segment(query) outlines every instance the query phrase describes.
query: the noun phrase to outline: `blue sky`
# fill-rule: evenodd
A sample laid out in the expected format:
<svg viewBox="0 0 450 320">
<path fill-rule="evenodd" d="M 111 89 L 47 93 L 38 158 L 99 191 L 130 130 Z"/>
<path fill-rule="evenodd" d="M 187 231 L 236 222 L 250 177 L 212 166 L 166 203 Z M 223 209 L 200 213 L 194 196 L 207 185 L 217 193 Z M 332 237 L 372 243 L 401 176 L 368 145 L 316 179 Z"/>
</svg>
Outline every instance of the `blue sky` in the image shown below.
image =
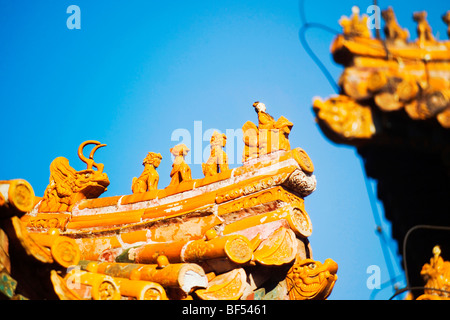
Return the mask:
<svg viewBox="0 0 450 320">
<path fill-rule="evenodd" d="M 313 233 L 310 239 L 315 260 L 331 258 L 339 264 L 338 280 L 330 299 L 388 299 L 393 293 L 392 288 L 370 290 L 367 286 L 367 267 L 379 265 L 382 284 L 389 281 L 390 277 L 371 207 L 370 196 L 367 191 L 361 161 L 352 147 L 334 145 L 321 132 L 315 123 L 311 103 L 314 96 L 327 97 L 335 92 L 302 47 L 298 37 L 301 24 L 298 0 L 266 1 L 110 1 L 62 0 L 46 1 L 0 0 L 0 93 L 2 126 L 0 168 L 0 179 L 24 178 L 31 183 L 37 195 L 42 196 L 49 179 L 49 165 L 54 158 L 64 155 L 75 169 L 82 170 L 86 166 L 77 157 L 76 150 L 80 143 L 88 139 L 98 140 L 109 145 L 96 153 L 96 161 L 104 164 L 111 183 L 104 197 L 131 193 L 131 180 L 142 172 L 142 160 L 149 151 L 160 152 L 163 157 L 159 170 L 161 188 L 168 185 L 171 166 L 169 149 L 180 141 L 172 137 L 177 128 L 191 133 L 192 147 L 207 149 L 209 137 L 194 136 L 194 123 L 201 120 L 200 136 L 213 127 L 222 131 L 240 129 L 247 120 L 257 122 L 252 103 L 258 100 L 266 104 L 268 112 L 277 118 L 282 115 L 294 123 L 290 138 L 291 146 L 304 148 L 313 160 L 318 183 L 316 191 L 306 199 L 306 206 L 313 223 Z M 395 1 L 393 6 L 400 24 L 409 29 L 413 39 L 417 36 L 412 18 L 413 11 L 427 10 L 433 33 L 441 39 L 447 39 L 446 28 L 440 17 L 447 9 L 437 0 L 428 1 Z M 304 8 L 308 21 L 322 23 L 336 30 L 341 30 L 337 22 L 342 15 L 349 15 L 355 3 L 365 12 L 372 1 L 305 1 Z M 333 35 L 320 30 L 309 30 L 307 36 L 310 45 L 337 80 L 343 68 L 332 61 L 329 50 Z M 67 29 L 66 22 L 70 15 L 65 11 L 70 4 L 81 8 L 81 29 Z M 394 274 L 398 276 L 399 287 L 404 286 L 394 243 L 388 238 L 388 247 L 393 254 Z M 200 163 L 191 163 L 193 179 L 203 177 Z M 389 224 L 383 221 L 384 233 L 390 238 Z M 236 150 L 234 167 L 243 150 Z M 389 2 L 377 1 L 381 8 L 386 8 Z M 382 214 L 380 203 L 375 203 L 378 213 Z"/>
</svg>

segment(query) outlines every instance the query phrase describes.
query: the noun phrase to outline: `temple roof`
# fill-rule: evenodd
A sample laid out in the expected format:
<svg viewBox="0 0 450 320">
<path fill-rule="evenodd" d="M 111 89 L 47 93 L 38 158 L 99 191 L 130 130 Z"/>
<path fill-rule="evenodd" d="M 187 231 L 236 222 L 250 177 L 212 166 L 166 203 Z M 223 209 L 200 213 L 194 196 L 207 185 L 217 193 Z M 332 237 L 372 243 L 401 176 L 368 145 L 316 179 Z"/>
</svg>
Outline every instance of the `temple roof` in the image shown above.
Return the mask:
<svg viewBox="0 0 450 320">
<path fill-rule="evenodd" d="M 369 139 L 384 130 L 379 112 L 385 113 L 389 117 L 406 117 L 413 121 L 420 121 L 439 126 L 446 129 L 450 129 L 450 41 L 439 41 L 435 39 L 427 22 L 425 12 L 418 12 L 413 15 L 418 27 L 418 39 L 409 40 L 409 32 L 398 25 L 392 8 L 382 11 L 382 15 L 385 20 L 384 39 L 373 37 L 368 27 L 366 15 L 360 17 L 358 9 L 349 17 L 343 17 L 340 22 L 344 31 L 335 38 L 331 46 L 331 52 L 335 61 L 345 68 L 339 80 L 340 92 L 338 97 L 333 97 L 324 101 L 318 98 L 313 103 L 319 123 L 325 127 L 331 139 L 352 144 L 353 139 L 357 144 L 362 139 Z M 345 123 L 360 123 L 357 127 Z M 449 23 L 443 16 L 444 22 Z M 345 129 L 352 126 L 352 130 Z"/>
<path fill-rule="evenodd" d="M 190 150 L 182 143 L 169 149 L 174 157 L 168 186 L 160 189 L 158 167 L 162 159 L 160 154 L 149 151 L 143 162 L 144 170 L 140 176 L 132 178 L 132 194 L 104 197 L 100 197 L 111 183 L 104 165 L 93 160 L 96 150 L 107 145 L 94 140 L 85 141 L 78 147 L 78 156 L 88 167 L 77 172 L 65 157 L 57 157 L 50 165 L 50 182 L 42 197 L 35 197 L 33 193 L 28 193 L 27 206 L 18 212 L 14 212 L 7 228 L 8 238 L 20 252 L 5 250 L 4 241 L 0 242 L 7 258 L 7 279 L 20 285 L 16 293 L 12 290 L 8 297 L 21 296 L 33 298 L 48 297 L 75 300 L 81 299 L 108 300 L 127 299 L 150 300 L 178 300 L 182 299 L 209 300 L 268 299 L 299 300 L 326 299 L 331 293 L 336 280 L 337 264 L 329 258 L 322 263 L 313 259 L 308 239 L 312 232 L 312 223 L 303 200 L 317 188 L 313 162 L 302 148 L 291 148 L 288 137 L 294 125 L 282 116 L 277 121 L 267 112 L 264 103 L 256 102 L 254 106 L 258 115 L 258 125 L 248 120 L 244 125 L 243 165 L 230 170 L 225 150 L 226 136 L 215 132 L 211 135 L 209 159 L 202 165 L 204 178 L 193 179 L 190 168 L 184 159 Z M 17 182 L 5 181 L 0 187 L 0 208 L 8 212 L 10 204 L 18 204 L 15 191 Z M 46 285 L 37 289 L 38 282 L 26 268 L 39 270 Z M 90 144 L 95 146 L 88 157 L 83 155 L 83 148 Z M 4 198 L 4 190 L 11 191 L 11 196 Z M 0 215 L 0 222 L 11 217 Z M 21 263 L 30 259 L 30 265 Z"/>
</svg>

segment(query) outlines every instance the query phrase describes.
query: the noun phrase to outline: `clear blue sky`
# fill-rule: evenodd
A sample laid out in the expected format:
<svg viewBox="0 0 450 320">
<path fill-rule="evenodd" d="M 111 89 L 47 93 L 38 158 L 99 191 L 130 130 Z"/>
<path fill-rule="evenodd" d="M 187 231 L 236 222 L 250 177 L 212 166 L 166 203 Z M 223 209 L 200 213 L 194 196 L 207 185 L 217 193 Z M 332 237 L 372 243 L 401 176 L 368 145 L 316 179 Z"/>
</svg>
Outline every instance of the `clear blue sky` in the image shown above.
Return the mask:
<svg viewBox="0 0 450 320">
<path fill-rule="evenodd" d="M 179 141 L 170 139 L 175 130 L 184 129 L 191 133 L 194 147 L 194 121 L 201 121 L 202 133 L 211 128 L 238 130 L 248 120 L 257 121 L 252 104 L 256 100 L 264 102 L 273 117 L 286 116 L 294 125 L 290 136 L 291 146 L 304 148 L 313 160 L 318 183 L 316 191 L 306 199 L 306 208 L 313 222 L 313 233 L 310 239 L 315 260 L 333 258 L 339 265 L 338 280 L 330 299 L 388 299 L 394 292 L 389 288 L 374 291 L 367 288 L 367 268 L 372 265 L 380 266 L 382 284 L 390 279 L 367 192 L 360 160 L 353 148 L 335 145 L 325 138 L 315 123 L 311 106 L 312 96 L 327 97 L 335 92 L 302 47 L 298 35 L 301 24 L 298 1 L 249 1 L 108 1 L 64 0 L 44 1 L 0 0 L 0 70 L 1 136 L 0 179 L 24 178 L 31 183 L 37 195 L 42 196 L 49 179 L 49 164 L 58 156 L 67 157 L 74 169 L 81 170 L 86 166 L 77 157 L 76 151 L 79 144 L 88 139 L 98 140 L 109 145 L 96 153 L 96 161 L 103 163 L 112 184 L 104 196 L 130 194 L 132 178 L 142 172 L 142 160 L 149 151 L 161 152 L 163 158 L 159 171 L 161 188 L 168 185 L 171 166 L 169 149 Z M 409 29 L 413 39 L 417 36 L 411 13 L 426 9 L 434 33 L 447 40 L 446 27 L 440 17 L 447 10 L 439 0 L 423 1 L 395 1 L 393 6 L 401 25 Z M 319 22 L 337 30 L 340 15 L 349 15 L 355 3 L 364 11 L 373 1 L 319 1 L 305 0 L 305 14 L 309 22 Z M 312 48 L 337 80 L 343 69 L 332 61 L 328 50 L 334 35 L 318 30 L 311 30 L 307 36 Z M 69 30 L 66 25 L 68 5 L 78 5 L 81 10 L 81 29 Z M 203 177 L 200 164 L 192 163 L 193 178 Z M 204 141 L 198 140 L 196 147 L 207 148 L 208 135 Z M 400 275 L 398 259 L 394 256 L 395 275 Z M 388 244 L 391 251 L 396 252 L 395 244 L 390 239 Z M 390 4 L 386 1 L 377 1 L 383 9 Z M 236 150 L 234 160 L 240 158 L 242 150 Z M 389 223 L 383 231 L 390 237 Z M 398 277 L 399 287 L 405 285 Z"/>
</svg>

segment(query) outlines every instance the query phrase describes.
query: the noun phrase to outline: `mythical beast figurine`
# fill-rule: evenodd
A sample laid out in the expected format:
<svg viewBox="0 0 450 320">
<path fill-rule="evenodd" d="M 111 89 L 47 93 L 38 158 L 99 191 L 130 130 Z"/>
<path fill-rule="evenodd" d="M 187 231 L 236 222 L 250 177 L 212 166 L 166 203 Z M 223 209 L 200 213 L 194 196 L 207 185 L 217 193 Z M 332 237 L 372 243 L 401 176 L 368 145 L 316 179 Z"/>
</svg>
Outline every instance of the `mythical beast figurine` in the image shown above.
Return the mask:
<svg viewBox="0 0 450 320">
<path fill-rule="evenodd" d="M 82 143 L 78 149 L 78 154 L 81 160 L 87 164 L 87 169 L 79 171 L 77 171 L 69 165 L 69 160 L 64 157 L 59 157 L 52 161 L 50 168 L 50 182 L 46 189 L 42 200 L 39 205 L 39 212 L 57 212 L 70 211 L 71 207 L 77 202 L 84 199 L 96 198 L 105 191 L 110 182 L 107 175 L 103 171 L 104 165 L 95 163 L 93 157 L 98 148 L 107 146 L 97 141 L 90 140 Z M 97 145 L 92 150 L 88 159 L 83 154 L 83 148 L 89 144 L 93 144 Z M 93 170 L 94 166 L 98 170 Z"/>
<path fill-rule="evenodd" d="M 225 152 L 222 148 L 225 147 L 227 138 L 225 134 L 221 134 L 216 131 L 211 135 L 210 144 L 211 148 L 210 155 L 206 163 L 202 163 L 202 169 L 205 176 L 212 176 L 219 173 L 229 169 L 228 164 L 228 158 Z"/>
<path fill-rule="evenodd" d="M 132 193 L 140 193 L 152 190 L 157 190 L 159 179 L 159 175 L 156 170 L 161 162 L 162 157 L 160 153 L 149 152 L 143 162 L 144 170 L 139 178 L 133 178 L 132 185 Z"/>
</svg>

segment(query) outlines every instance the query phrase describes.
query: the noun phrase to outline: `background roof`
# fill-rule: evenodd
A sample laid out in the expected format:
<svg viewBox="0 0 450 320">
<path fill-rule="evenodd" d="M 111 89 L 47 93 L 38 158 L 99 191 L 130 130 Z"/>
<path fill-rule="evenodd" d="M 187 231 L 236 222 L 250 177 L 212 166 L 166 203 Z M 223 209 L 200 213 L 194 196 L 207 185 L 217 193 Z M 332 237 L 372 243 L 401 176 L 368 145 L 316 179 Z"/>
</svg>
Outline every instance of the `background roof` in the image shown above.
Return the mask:
<svg viewBox="0 0 450 320">
<path fill-rule="evenodd" d="M 0 168 L 0 179 L 23 178 L 30 182 L 38 196 L 42 196 L 49 180 L 49 166 L 54 157 L 65 156 L 76 170 L 86 168 L 76 155 L 79 143 L 92 138 L 108 145 L 96 153 L 96 161 L 104 164 L 111 184 L 104 196 L 131 194 L 131 180 L 142 172 L 142 161 L 149 151 L 161 152 L 163 158 L 159 170 L 161 188 L 168 186 L 171 163 L 169 149 L 180 141 L 191 147 L 191 165 L 193 178 L 201 178 L 201 154 L 207 150 L 212 127 L 223 132 L 237 132 L 247 120 L 257 121 L 252 105 L 257 100 L 265 102 L 268 112 L 276 118 L 282 115 L 294 123 L 290 138 L 291 146 L 305 149 L 314 162 L 318 183 L 317 190 L 306 199 L 306 208 L 312 220 L 314 230 L 310 240 L 315 260 L 331 258 L 339 264 L 338 279 L 330 299 L 387 299 L 393 294 L 390 285 L 396 281 L 401 288 L 404 284 L 398 264 L 395 244 L 389 239 L 388 248 L 394 253 L 392 270 L 386 263 L 369 199 L 376 195 L 367 192 L 364 172 L 354 148 L 335 145 L 325 138 L 315 123 L 311 106 L 313 96 L 327 97 L 335 92 L 299 42 L 299 33 L 302 23 L 300 8 L 304 7 L 304 14 L 309 22 L 317 22 L 341 32 L 338 22 L 341 15 L 350 15 L 354 1 L 295 1 L 137 1 L 30 1 L 17 0 L 0 2 L 0 93 L 2 126 Z M 443 8 L 441 0 L 425 1 L 396 1 L 393 5 L 400 25 L 409 29 L 412 38 L 416 39 L 415 24 L 411 19 L 414 11 L 427 10 L 430 24 L 439 39 L 446 39 L 446 27 L 440 16 L 449 8 Z M 328 50 L 334 35 L 318 29 L 311 30 L 306 34 L 310 45 L 337 80 L 343 68 L 333 63 Z M 70 16 L 65 9 L 73 3 L 81 8 L 81 29 L 69 30 L 65 23 Z M 238 166 L 242 152 L 239 136 L 234 138 L 228 137 L 228 150 L 232 168 Z M 380 267 L 381 289 L 371 290 L 367 284 L 373 265 Z M 357 1 L 363 14 L 372 1 Z M 389 236 L 389 224 L 383 222 L 384 233 Z M 377 1 L 384 10 L 390 2 Z M 381 214 L 382 210 L 378 202 L 371 202 Z M 391 276 L 399 276 L 391 282 Z"/>
</svg>

